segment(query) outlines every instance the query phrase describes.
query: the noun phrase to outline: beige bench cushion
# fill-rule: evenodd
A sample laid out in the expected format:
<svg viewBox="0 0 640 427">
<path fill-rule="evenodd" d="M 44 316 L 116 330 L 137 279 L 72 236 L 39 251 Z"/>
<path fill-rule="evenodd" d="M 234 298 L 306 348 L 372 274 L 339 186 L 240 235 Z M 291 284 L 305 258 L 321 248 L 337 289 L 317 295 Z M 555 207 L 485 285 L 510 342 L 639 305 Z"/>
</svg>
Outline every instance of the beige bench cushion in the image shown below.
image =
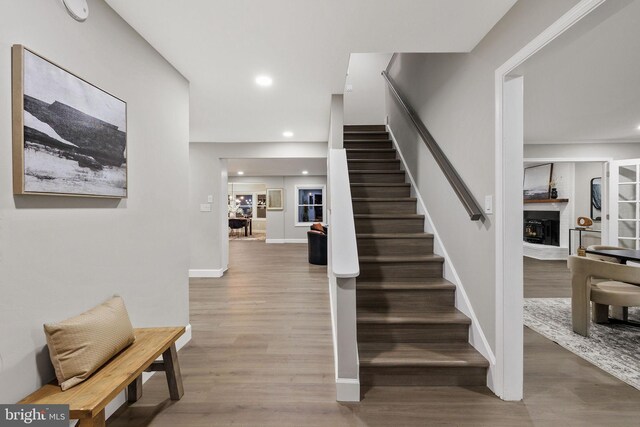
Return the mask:
<svg viewBox="0 0 640 427">
<path fill-rule="evenodd" d="M 122 298 L 115 297 L 88 311 L 77 316 L 58 323 L 52 323 L 44 325 L 51 360 L 55 370 L 57 378 L 62 390 L 66 390 L 80 383 L 86 379 L 106 362 L 123 349 L 133 343 L 135 339 L 132 326 Z"/>
<path fill-rule="evenodd" d="M 640 286 L 633 285 L 616 281 L 604 281 L 591 286 L 591 301 L 600 304 L 618 306 L 624 306 L 629 307 L 640 306 Z"/>
</svg>

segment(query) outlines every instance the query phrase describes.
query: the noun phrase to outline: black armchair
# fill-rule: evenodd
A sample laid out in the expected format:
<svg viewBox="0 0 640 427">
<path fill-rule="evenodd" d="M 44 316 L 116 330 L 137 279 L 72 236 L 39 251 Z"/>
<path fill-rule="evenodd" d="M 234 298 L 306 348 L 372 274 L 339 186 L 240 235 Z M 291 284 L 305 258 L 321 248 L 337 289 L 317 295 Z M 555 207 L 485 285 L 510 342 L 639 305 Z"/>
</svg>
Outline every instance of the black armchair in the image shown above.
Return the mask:
<svg viewBox="0 0 640 427">
<path fill-rule="evenodd" d="M 321 265 L 327 265 L 327 228 L 317 225 L 311 227 L 311 230 L 307 232 L 308 244 L 308 259 L 310 264 Z M 318 230 L 322 228 L 322 232 Z"/>
</svg>

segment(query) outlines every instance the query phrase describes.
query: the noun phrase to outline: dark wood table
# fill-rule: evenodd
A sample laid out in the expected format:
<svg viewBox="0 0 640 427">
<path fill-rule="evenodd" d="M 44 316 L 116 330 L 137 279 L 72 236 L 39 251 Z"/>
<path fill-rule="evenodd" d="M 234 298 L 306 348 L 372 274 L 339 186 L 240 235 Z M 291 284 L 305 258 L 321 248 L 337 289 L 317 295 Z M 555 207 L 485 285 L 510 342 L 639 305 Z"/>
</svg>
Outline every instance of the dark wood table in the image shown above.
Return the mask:
<svg viewBox="0 0 640 427">
<path fill-rule="evenodd" d="M 640 263 L 640 250 L 614 250 L 604 249 L 602 250 L 586 250 L 587 253 L 605 256 L 611 257 L 615 258 L 619 260 L 625 265 L 628 261 L 636 262 Z"/>
</svg>

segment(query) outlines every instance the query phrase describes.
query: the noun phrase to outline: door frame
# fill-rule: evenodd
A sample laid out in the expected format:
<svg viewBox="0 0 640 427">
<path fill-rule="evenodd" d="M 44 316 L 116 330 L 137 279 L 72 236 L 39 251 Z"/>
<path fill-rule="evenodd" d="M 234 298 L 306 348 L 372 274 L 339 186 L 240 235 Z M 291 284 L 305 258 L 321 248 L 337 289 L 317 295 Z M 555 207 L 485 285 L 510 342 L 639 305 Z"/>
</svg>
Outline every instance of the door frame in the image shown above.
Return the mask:
<svg viewBox="0 0 640 427">
<path fill-rule="evenodd" d="M 608 213 L 610 214 L 608 235 L 609 239 L 608 244 L 615 246 L 620 246 L 619 241 L 619 196 L 619 167 L 629 165 L 640 165 L 640 159 L 636 158 L 631 159 L 619 159 L 611 162 L 609 168 L 609 178 L 607 184 L 607 189 L 609 190 L 611 207 Z M 636 182 L 637 184 L 639 171 L 636 169 Z M 638 241 L 638 230 L 636 230 L 636 237 L 634 240 Z M 637 192 L 636 194 L 636 205 L 637 203 Z M 638 190 L 636 187 L 636 193 Z"/>
<path fill-rule="evenodd" d="M 504 63 L 495 72 L 495 169 L 496 177 L 495 188 L 496 302 L 496 365 L 492 379 L 494 392 L 504 400 L 521 400 L 523 396 L 523 372 L 522 368 L 524 357 L 522 342 L 523 324 L 522 304 L 513 304 L 514 299 L 523 294 L 523 277 L 521 273 L 523 269 L 522 250 L 521 234 L 507 233 L 509 214 L 522 205 L 522 181 L 505 179 L 521 175 L 523 160 L 522 148 L 510 150 L 505 135 L 505 105 L 513 104 L 514 100 L 504 100 L 504 86 L 510 74 L 520 65 L 570 28 L 607 0 L 582 0 Z M 504 286 L 508 277 L 509 287 Z"/>
</svg>

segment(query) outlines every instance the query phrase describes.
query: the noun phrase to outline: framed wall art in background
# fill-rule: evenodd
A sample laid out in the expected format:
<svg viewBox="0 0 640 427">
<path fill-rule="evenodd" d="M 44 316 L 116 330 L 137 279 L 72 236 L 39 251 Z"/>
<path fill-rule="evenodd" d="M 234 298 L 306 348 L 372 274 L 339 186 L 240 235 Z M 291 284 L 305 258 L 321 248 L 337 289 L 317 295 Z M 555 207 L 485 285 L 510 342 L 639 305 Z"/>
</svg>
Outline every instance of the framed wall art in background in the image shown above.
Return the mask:
<svg viewBox="0 0 640 427">
<path fill-rule="evenodd" d="M 275 189 L 266 189 L 266 206 L 267 210 L 284 210 L 284 203 L 283 188 L 277 188 Z"/>
<path fill-rule="evenodd" d="M 19 195 L 29 194 L 123 198 L 127 197 L 127 106 L 125 102 L 33 52 L 21 45 L 14 45 L 12 49 L 13 155 L 13 172 L 14 194 Z"/>
<path fill-rule="evenodd" d="M 535 200 L 550 199 L 550 183 L 552 178 L 553 164 L 549 163 L 531 167 L 524 168 L 524 195 L 523 193 L 524 200 Z"/>
</svg>

